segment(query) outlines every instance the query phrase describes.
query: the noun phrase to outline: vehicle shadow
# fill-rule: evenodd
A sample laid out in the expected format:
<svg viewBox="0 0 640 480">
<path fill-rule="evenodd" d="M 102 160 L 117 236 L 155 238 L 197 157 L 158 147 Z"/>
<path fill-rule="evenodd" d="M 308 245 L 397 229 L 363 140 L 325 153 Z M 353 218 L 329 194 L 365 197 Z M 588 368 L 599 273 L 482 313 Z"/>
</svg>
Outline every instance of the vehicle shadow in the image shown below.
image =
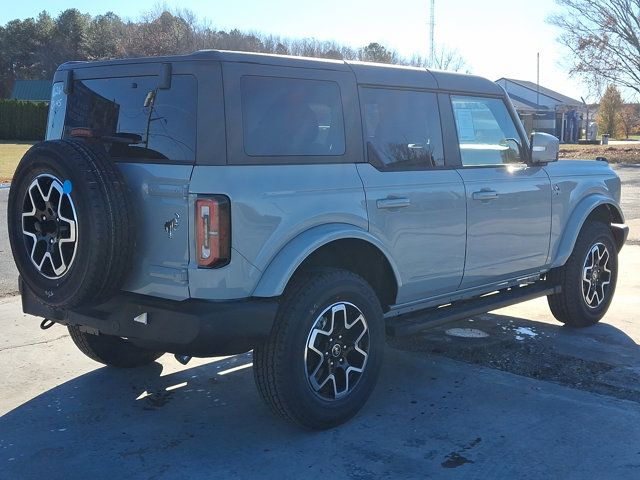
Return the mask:
<svg viewBox="0 0 640 480">
<path fill-rule="evenodd" d="M 446 407 L 435 400 L 441 393 L 413 389 L 409 380 L 423 377 L 424 383 L 437 380 L 433 368 L 420 368 L 421 360 L 388 348 L 387 361 L 380 382 L 370 401 L 355 419 L 339 428 L 322 432 L 305 431 L 274 417 L 262 402 L 254 385 L 250 353 L 221 359 L 168 374 L 163 371 L 175 361 L 167 354 L 154 364 L 137 369 L 123 370 L 101 367 L 56 386 L 0 417 L 0 465 L 4 465 L 3 478 L 162 478 L 294 478 L 331 467 L 339 472 L 338 477 L 376 478 L 384 472 L 395 471 L 407 478 L 424 478 L 425 464 L 406 462 L 407 455 L 391 454 L 388 449 L 402 450 L 405 444 L 415 446 L 412 455 L 422 458 L 429 442 L 424 431 L 416 437 L 416 426 L 435 414 L 438 409 Z M 437 471 L 450 448 L 442 433 L 440 445 L 429 447 Z M 383 448 L 373 438 L 386 439 L 387 445 Z M 440 459 L 436 458 L 439 447 L 443 449 Z"/>
<path fill-rule="evenodd" d="M 494 364 L 489 370 L 464 357 L 454 362 L 432 346 L 438 345 L 435 330 L 405 340 L 425 339 L 430 349 L 407 348 L 408 343 L 389 346 L 382 374 L 372 398 L 357 417 L 339 428 L 322 432 L 305 432 L 272 416 L 262 402 L 253 383 L 250 354 L 218 359 L 176 372 L 173 358 L 167 355 L 148 367 L 131 370 L 119 370 L 103 367 L 64 382 L 21 405 L 0 418 L 0 461 L 2 478 L 234 478 L 298 478 L 309 475 L 330 474 L 338 478 L 459 478 L 461 467 L 476 478 L 496 478 L 524 474 L 535 459 L 545 454 L 550 469 L 567 461 L 573 443 L 580 441 L 593 446 L 593 456 L 583 449 L 580 454 L 599 459 L 604 453 L 595 438 L 569 420 L 577 402 L 595 419 L 602 408 L 614 408 L 600 400 L 592 403 L 587 393 L 504 373 Z M 606 413 L 618 433 L 640 437 L 639 413 L 626 409 L 615 414 Z M 562 327 L 545 326 L 513 317 L 490 315 L 474 320 L 499 328 L 510 320 L 541 333 L 549 327 L 560 337 L 575 334 Z M 589 333 L 628 347 L 633 343 L 603 323 Z M 628 462 L 637 449 L 612 443 L 610 455 L 612 464 Z M 588 461 L 572 472 L 587 475 L 593 466 Z M 457 339 L 447 343 L 449 351 L 455 351 L 455 343 L 474 339 Z M 535 413 L 545 411 L 544 428 Z M 511 344 L 524 345 L 533 342 L 510 339 Z M 528 442 L 517 447 L 526 431 Z"/>
</svg>

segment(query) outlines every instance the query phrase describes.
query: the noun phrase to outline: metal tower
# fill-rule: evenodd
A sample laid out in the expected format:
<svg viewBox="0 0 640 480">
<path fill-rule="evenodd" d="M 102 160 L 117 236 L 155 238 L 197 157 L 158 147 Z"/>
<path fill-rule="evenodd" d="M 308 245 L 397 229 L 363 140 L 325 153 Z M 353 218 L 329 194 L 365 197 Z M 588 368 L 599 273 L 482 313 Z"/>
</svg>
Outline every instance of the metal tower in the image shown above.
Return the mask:
<svg viewBox="0 0 640 480">
<path fill-rule="evenodd" d="M 429 66 L 433 69 L 435 62 L 435 47 L 434 40 L 435 18 L 435 0 L 431 0 L 430 11 L 430 24 L 429 22 L 430 30 L 430 49 Z"/>
</svg>

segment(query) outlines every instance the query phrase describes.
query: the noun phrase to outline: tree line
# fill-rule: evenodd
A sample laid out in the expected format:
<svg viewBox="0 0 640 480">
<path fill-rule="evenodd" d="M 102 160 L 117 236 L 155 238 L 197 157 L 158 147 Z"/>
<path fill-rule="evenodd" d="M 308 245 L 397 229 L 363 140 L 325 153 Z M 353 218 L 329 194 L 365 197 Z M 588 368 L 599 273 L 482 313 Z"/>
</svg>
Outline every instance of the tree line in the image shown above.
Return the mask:
<svg viewBox="0 0 640 480">
<path fill-rule="evenodd" d="M 400 56 L 396 51 L 374 42 L 360 48 L 355 48 L 332 41 L 324 41 L 311 38 L 295 39 L 274 35 L 245 32 L 235 29 L 227 31 L 215 29 L 210 23 L 199 18 L 194 12 L 187 10 L 159 10 L 144 14 L 137 20 L 124 19 L 112 12 L 94 16 L 72 8 L 62 12 L 55 18 L 44 10 L 35 18 L 15 19 L 0 27 L 0 98 L 8 97 L 14 79 L 51 79 L 59 64 L 72 60 L 94 60 L 161 55 L 185 54 L 201 49 L 222 49 L 336 59 L 358 60 L 419 66 L 430 66 L 428 60 L 417 55 L 407 59 Z M 464 59 L 454 50 L 439 46 L 436 52 L 433 68 L 458 71 L 468 69 Z"/>
</svg>

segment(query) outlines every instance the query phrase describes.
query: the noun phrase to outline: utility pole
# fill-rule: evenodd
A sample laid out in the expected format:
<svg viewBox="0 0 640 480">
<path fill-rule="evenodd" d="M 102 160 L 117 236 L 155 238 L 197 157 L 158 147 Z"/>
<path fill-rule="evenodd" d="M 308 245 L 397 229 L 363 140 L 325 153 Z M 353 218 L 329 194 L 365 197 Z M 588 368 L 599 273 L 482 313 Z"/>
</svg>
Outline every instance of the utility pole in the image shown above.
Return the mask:
<svg viewBox="0 0 640 480">
<path fill-rule="evenodd" d="M 434 69 L 435 61 L 435 47 L 434 40 L 435 18 L 435 0 L 431 0 L 430 9 L 430 54 L 429 67 Z"/>
<path fill-rule="evenodd" d="M 581 96 L 580 98 L 582 101 L 585 107 L 586 112 L 585 131 L 585 140 L 590 140 L 589 137 L 589 108 L 584 98 Z M 579 137 L 581 137 L 581 132 L 579 132 Z"/>
</svg>

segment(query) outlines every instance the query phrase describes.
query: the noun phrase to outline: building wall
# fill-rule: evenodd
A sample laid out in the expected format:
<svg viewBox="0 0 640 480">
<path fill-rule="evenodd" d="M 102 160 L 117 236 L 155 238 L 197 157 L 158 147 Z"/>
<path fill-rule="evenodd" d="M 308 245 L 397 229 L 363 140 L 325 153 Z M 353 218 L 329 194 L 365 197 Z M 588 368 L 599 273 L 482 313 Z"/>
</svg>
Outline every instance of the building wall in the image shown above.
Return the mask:
<svg viewBox="0 0 640 480">
<path fill-rule="evenodd" d="M 544 110 L 539 112 L 529 111 L 524 112 L 518 110 L 518 114 L 528 135 L 530 135 L 534 131 L 542 132 L 557 136 L 557 124 L 555 111 Z"/>
<path fill-rule="evenodd" d="M 516 108 L 526 130 L 529 135 L 534 131 L 548 133 L 554 135 L 564 143 L 575 143 L 580 137 L 584 112 L 575 105 L 563 104 L 556 99 L 540 92 L 538 103 L 540 108 L 536 113 L 535 108 L 537 100 L 537 91 L 505 79 L 500 79 L 497 83 L 503 87 L 510 96 L 514 97 L 523 108 Z M 524 107 L 531 103 L 534 107 Z"/>
</svg>

